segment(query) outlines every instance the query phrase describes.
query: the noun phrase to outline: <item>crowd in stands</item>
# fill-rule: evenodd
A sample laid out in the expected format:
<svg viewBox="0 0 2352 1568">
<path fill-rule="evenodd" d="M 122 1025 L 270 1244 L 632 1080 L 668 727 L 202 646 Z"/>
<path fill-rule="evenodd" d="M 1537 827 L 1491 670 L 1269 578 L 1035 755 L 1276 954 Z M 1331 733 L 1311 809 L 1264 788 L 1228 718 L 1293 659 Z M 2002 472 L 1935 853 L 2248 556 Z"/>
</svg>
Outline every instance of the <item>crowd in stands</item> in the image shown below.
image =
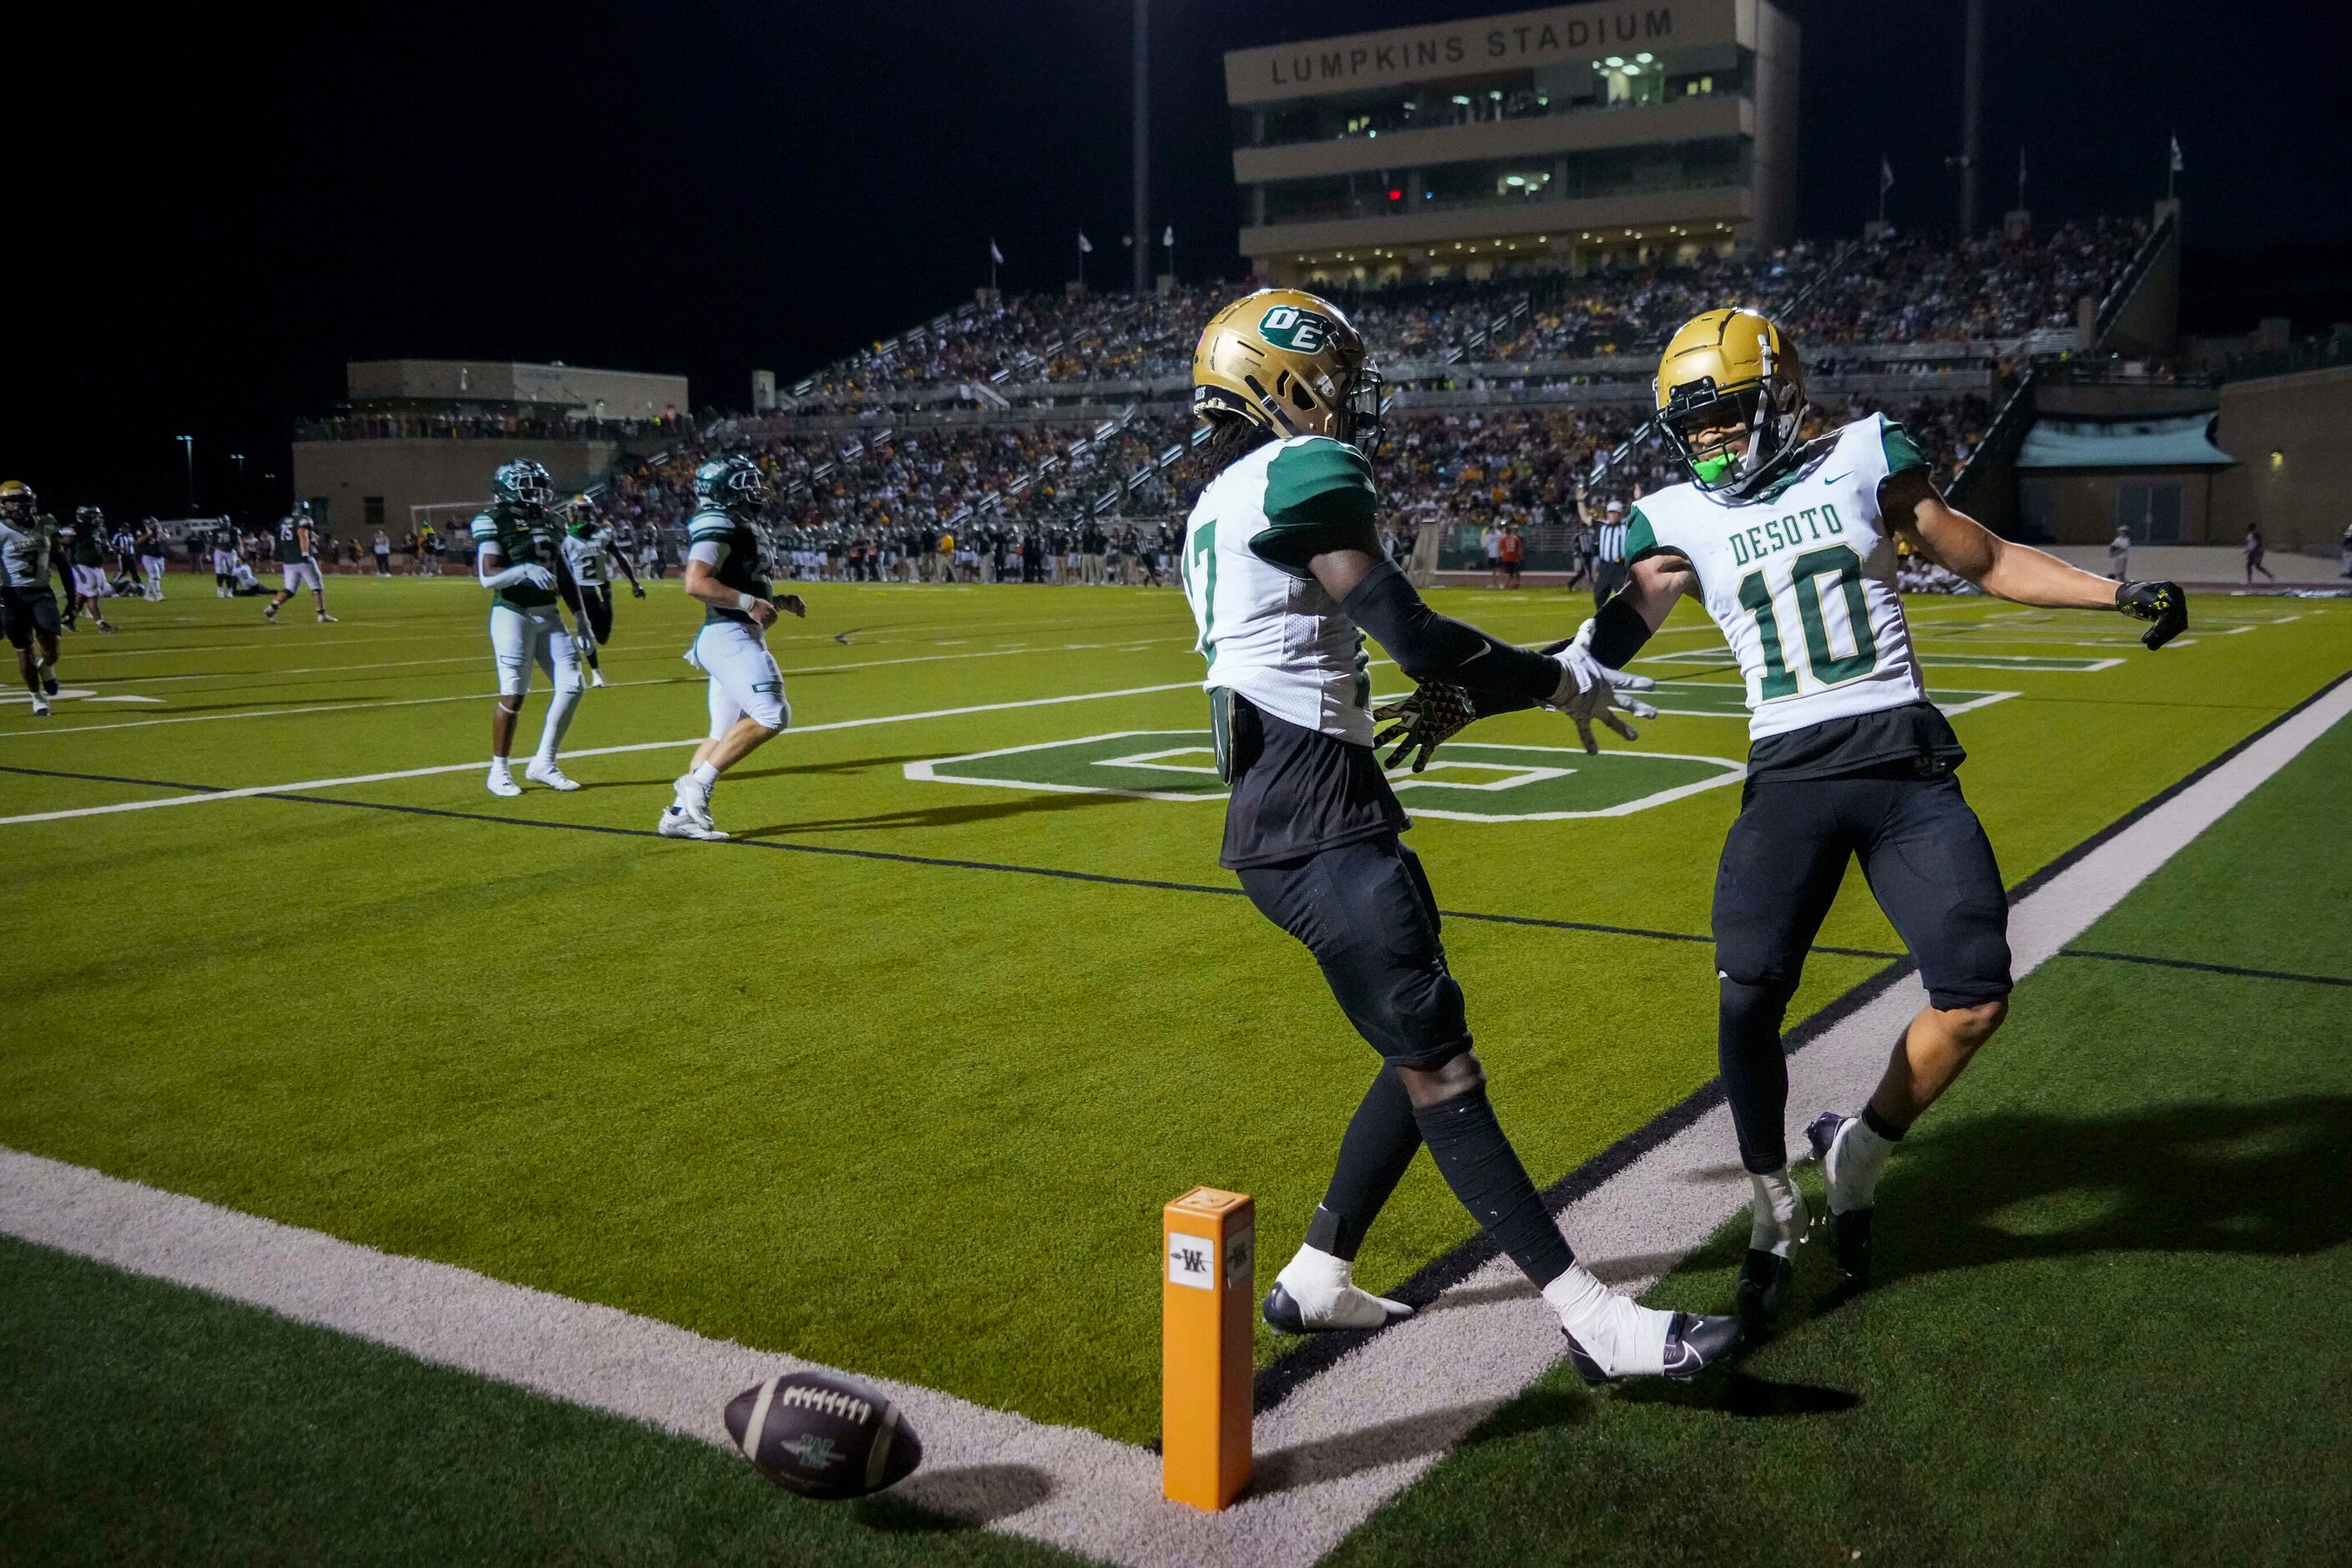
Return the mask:
<svg viewBox="0 0 2352 1568">
<path fill-rule="evenodd" d="M 1961 241 L 1887 236 L 1850 246 L 1804 241 L 1776 251 L 1724 257 L 1708 253 L 1684 263 L 1480 283 L 1442 282 L 1338 296 L 1382 362 L 1396 366 L 1462 358 L 1484 363 L 1651 353 L 1691 314 L 1731 302 L 1774 312 L 1811 359 L 1832 361 L 1833 345 L 2010 342 L 2036 331 L 2073 328 L 2081 298 L 2104 299 L 2148 232 L 2145 222 L 2097 219 L 2012 239 L 1996 234 Z M 1034 296 L 974 306 L 821 372 L 806 400 L 845 409 L 887 402 L 893 390 L 987 380 L 1017 385 L 1181 375 L 1201 328 L 1233 289 L 1188 288 L 1165 295 Z"/>
<path fill-rule="evenodd" d="M 604 432 L 662 437 L 658 455 L 625 460 L 594 505 L 645 571 L 676 571 L 697 463 L 722 450 L 748 454 L 767 472 L 774 498 L 761 523 L 791 575 L 837 580 L 1170 582 L 1183 515 L 1205 478 L 1183 402 L 1128 388 L 1098 400 L 1122 412 L 1101 422 L 1030 416 L 1015 406 L 988 423 L 934 421 L 915 408 L 1030 399 L 1039 384 L 1181 379 L 1202 324 L 1236 292 L 1223 285 L 1166 293 L 992 298 L 835 363 L 793 389 L 787 417 L 603 424 Z M 1773 313 L 1792 334 L 1813 373 L 1822 427 L 1864 414 L 1818 384 L 1864 346 L 1952 342 L 2000 343 L 2075 324 L 2079 300 L 2105 298 L 2147 237 L 2145 223 L 2099 220 L 2013 239 L 1995 235 L 1958 242 L 1895 237 L 1600 272 L 1440 283 L 1339 297 L 1383 363 L 1438 382 L 1448 362 L 1503 366 L 1612 355 L 1644 362 L 1697 310 L 1739 302 Z M 1590 551 L 1601 510 L 1684 478 L 1664 445 L 1652 440 L 1600 476 L 1594 463 L 1639 428 L 1646 406 L 1621 402 L 1458 408 L 1395 408 L 1378 469 L 1397 547 L 1431 522 L 1458 549 L 1507 531 L 1533 550 Z M 486 438 L 578 435 L 577 423 L 539 412 L 486 409 L 471 413 L 355 412 L 303 427 L 305 438 L 437 436 Z M 1983 438 L 1991 413 L 1984 397 L 1947 395 L 1868 404 L 1902 420 L 1948 485 Z M 855 427 L 817 429 L 788 414 L 855 416 Z M 401 553 L 437 562 L 426 540 L 402 539 Z M 954 393 L 974 382 L 1004 389 L 994 399 Z M 1924 562 L 1906 567 L 1927 588 Z"/>
</svg>

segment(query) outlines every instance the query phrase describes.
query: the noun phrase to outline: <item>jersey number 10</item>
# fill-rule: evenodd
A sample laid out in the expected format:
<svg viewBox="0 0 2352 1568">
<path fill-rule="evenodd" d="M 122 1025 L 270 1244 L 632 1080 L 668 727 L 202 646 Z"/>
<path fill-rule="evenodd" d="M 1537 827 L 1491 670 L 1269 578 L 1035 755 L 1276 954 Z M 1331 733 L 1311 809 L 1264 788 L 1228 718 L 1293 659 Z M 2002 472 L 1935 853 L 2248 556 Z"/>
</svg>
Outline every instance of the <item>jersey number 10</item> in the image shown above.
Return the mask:
<svg viewBox="0 0 2352 1568">
<path fill-rule="evenodd" d="M 1861 584 L 1862 562 L 1851 547 L 1840 543 L 1797 556 L 1792 567 L 1792 592 L 1805 635 L 1808 668 L 1817 682 L 1827 687 L 1856 679 L 1875 668 L 1877 650 Z M 1756 616 L 1765 669 L 1759 696 L 1762 701 L 1794 696 L 1800 682 L 1785 659 L 1779 621 L 1762 568 L 1748 574 L 1740 584 L 1739 603 Z M 1832 650 L 1822 616 L 1818 579 L 1832 573 L 1843 592 L 1856 646 L 1854 653 L 1841 658 Z"/>
</svg>

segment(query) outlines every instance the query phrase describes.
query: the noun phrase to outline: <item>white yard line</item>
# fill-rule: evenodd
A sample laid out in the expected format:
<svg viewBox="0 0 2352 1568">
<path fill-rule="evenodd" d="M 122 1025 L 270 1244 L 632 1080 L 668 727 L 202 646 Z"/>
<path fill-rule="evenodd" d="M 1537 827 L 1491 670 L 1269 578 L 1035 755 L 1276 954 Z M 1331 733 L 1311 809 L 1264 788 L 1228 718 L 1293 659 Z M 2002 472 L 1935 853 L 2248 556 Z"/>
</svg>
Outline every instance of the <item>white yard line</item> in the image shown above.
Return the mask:
<svg viewBox="0 0 2352 1568">
<path fill-rule="evenodd" d="M 494 690 L 414 699 L 357 699 L 290 707 L 260 708 L 231 713 L 199 714 L 99 724 L 39 726 L 0 731 L 0 741 L 27 737 L 46 737 L 162 725 L 263 719 L 493 700 Z M 781 669 L 785 676 L 810 677 L 844 670 L 1075 651 L 1140 651 L 1146 645 L 1129 639 L 1117 642 L 1065 644 L 1051 647 L 1023 646 L 978 651 L 817 664 Z M 700 679 L 698 675 L 663 679 L 607 682 L 604 689 L 681 683 Z M 116 684 L 141 684 L 171 679 L 203 679 L 197 676 L 166 676 L 151 678 L 117 678 Z M 643 663 L 655 657 L 635 651 L 611 662 Z M 398 665 L 324 668 L 320 671 L 297 670 L 287 674 L 330 672 L 341 668 L 385 668 Z M 1191 637 L 1148 639 L 1151 643 L 1190 643 Z M 420 665 L 463 661 L 441 659 L 412 662 Z M 253 689 L 267 689 L 267 681 Z"/>
<path fill-rule="evenodd" d="M 901 1488 L 919 1505 L 1129 1568 L 1303 1568 L 1318 1561 L 1490 1414 L 1547 1373 L 1562 1354 L 1556 1321 L 1501 1258 L 1305 1383 L 1256 1423 L 1257 1490 L 1224 1513 L 1208 1515 L 1161 1500 L 1154 1455 L 1080 1429 L 1045 1426 L 918 1386 L 885 1384 L 924 1441 L 927 1466 Z M 809 1363 L 713 1340 L 653 1320 L 509 1284 L 446 1264 L 392 1255 L 29 1154 L 0 1150 L 0 1232 L 392 1346 L 415 1356 L 730 1447 L 719 1414 L 727 1399 L 762 1377 Z M 2352 710 L 2352 683 L 2345 683 L 2105 842 L 2013 906 L 2010 931 L 2017 974 L 2030 973 Z M 1727 1110 L 1719 1106 L 1565 1209 L 1561 1223 L 1588 1263 L 1623 1289 L 1646 1289 L 1747 1204 Z M 1879 1075 L 1889 1041 L 1924 1000 L 1915 976 L 1876 996 L 1791 1057 L 1791 1135 L 1817 1107 L 1855 1104 Z"/>
<path fill-rule="evenodd" d="M 0 826 L 46 822 L 366 784 L 482 770 L 487 763 L 478 760 L 362 774 L 177 795 L 101 805 L 0 817 Z M 792 733 L 802 734 L 1197 689 L 1198 681 L 1179 682 L 877 716 L 793 726 Z M 703 735 L 681 739 L 562 752 L 565 760 L 700 745 Z M 455 700 L 458 699 L 432 699 L 425 701 Z"/>
</svg>

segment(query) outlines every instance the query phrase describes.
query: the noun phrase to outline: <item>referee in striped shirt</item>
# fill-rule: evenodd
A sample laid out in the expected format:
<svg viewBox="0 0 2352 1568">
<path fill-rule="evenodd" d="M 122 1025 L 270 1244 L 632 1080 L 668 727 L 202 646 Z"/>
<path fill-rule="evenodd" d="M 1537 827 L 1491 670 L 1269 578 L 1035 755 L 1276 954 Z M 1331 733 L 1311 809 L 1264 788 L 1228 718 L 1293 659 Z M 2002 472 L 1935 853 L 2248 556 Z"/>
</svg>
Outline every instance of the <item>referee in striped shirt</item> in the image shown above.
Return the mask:
<svg viewBox="0 0 2352 1568">
<path fill-rule="evenodd" d="M 1628 571 L 1625 562 L 1627 527 L 1623 502 L 1613 499 L 1605 504 L 1603 519 L 1597 531 L 1596 557 L 1592 575 L 1596 608 L 1627 582 Z"/>
</svg>

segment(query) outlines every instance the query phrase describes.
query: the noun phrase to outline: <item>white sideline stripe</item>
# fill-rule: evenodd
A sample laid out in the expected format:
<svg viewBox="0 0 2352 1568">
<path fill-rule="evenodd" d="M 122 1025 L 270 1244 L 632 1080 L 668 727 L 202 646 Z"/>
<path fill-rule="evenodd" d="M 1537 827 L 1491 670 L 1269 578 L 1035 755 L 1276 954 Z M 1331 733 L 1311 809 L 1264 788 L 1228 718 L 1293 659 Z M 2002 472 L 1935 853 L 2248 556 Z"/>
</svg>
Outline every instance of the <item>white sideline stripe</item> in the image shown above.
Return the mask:
<svg viewBox="0 0 2352 1568">
<path fill-rule="evenodd" d="M 374 773 L 234 788 L 1 817 L 0 826 L 12 826 L 358 785 L 482 770 L 487 761 L 478 760 Z M 855 719 L 793 726 L 790 733 L 810 733 L 1187 689 L 1198 689 L 1199 681 L 1187 681 Z M 706 736 L 562 752 L 562 760 L 698 746 Z M 614 686 L 659 682 L 611 683 Z"/>
<path fill-rule="evenodd" d="M 1155 1456 L 1082 1429 L 1045 1426 L 931 1390 L 877 1379 L 923 1438 L 929 1463 L 900 1489 L 916 1504 L 1129 1568 L 1308 1568 L 1487 1415 L 1549 1370 L 1563 1352 L 1556 1323 L 1507 1260 L 1496 1259 L 1424 1310 L 1306 1382 L 1255 1426 L 1259 1491 L 1213 1516 L 1162 1500 Z M 0 1232 L 385 1344 L 415 1356 L 733 1448 L 719 1413 L 736 1393 L 810 1363 L 705 1338 L 666 1323 L 499 1281 L 446 1264 L 396 1256 L 36 1156 L 0 1148 Z M 2020 976 L 2038 967 L 2352 710 L 2348 681 L 2093 851 L 2011 909 L 2011 941 Z M 1562 1226 L 1590 1266 L 1622 1289 L 1644 1289 L 1748 1202 L 1727 1108 L 1719 1107 L 1562 1211 Z M 1791 1142 L 1814 1107 L 1854 1104 L 1877 1079 L 1890 1039 L 1925 1000 L 1916 977 L 1877 997 L 1791 1058 Z M 1050 1488 L 1044 1499 L 1009 1512 L 996 1484 L 1009 1467 L 1041 1472 Z"/>
</svg>

